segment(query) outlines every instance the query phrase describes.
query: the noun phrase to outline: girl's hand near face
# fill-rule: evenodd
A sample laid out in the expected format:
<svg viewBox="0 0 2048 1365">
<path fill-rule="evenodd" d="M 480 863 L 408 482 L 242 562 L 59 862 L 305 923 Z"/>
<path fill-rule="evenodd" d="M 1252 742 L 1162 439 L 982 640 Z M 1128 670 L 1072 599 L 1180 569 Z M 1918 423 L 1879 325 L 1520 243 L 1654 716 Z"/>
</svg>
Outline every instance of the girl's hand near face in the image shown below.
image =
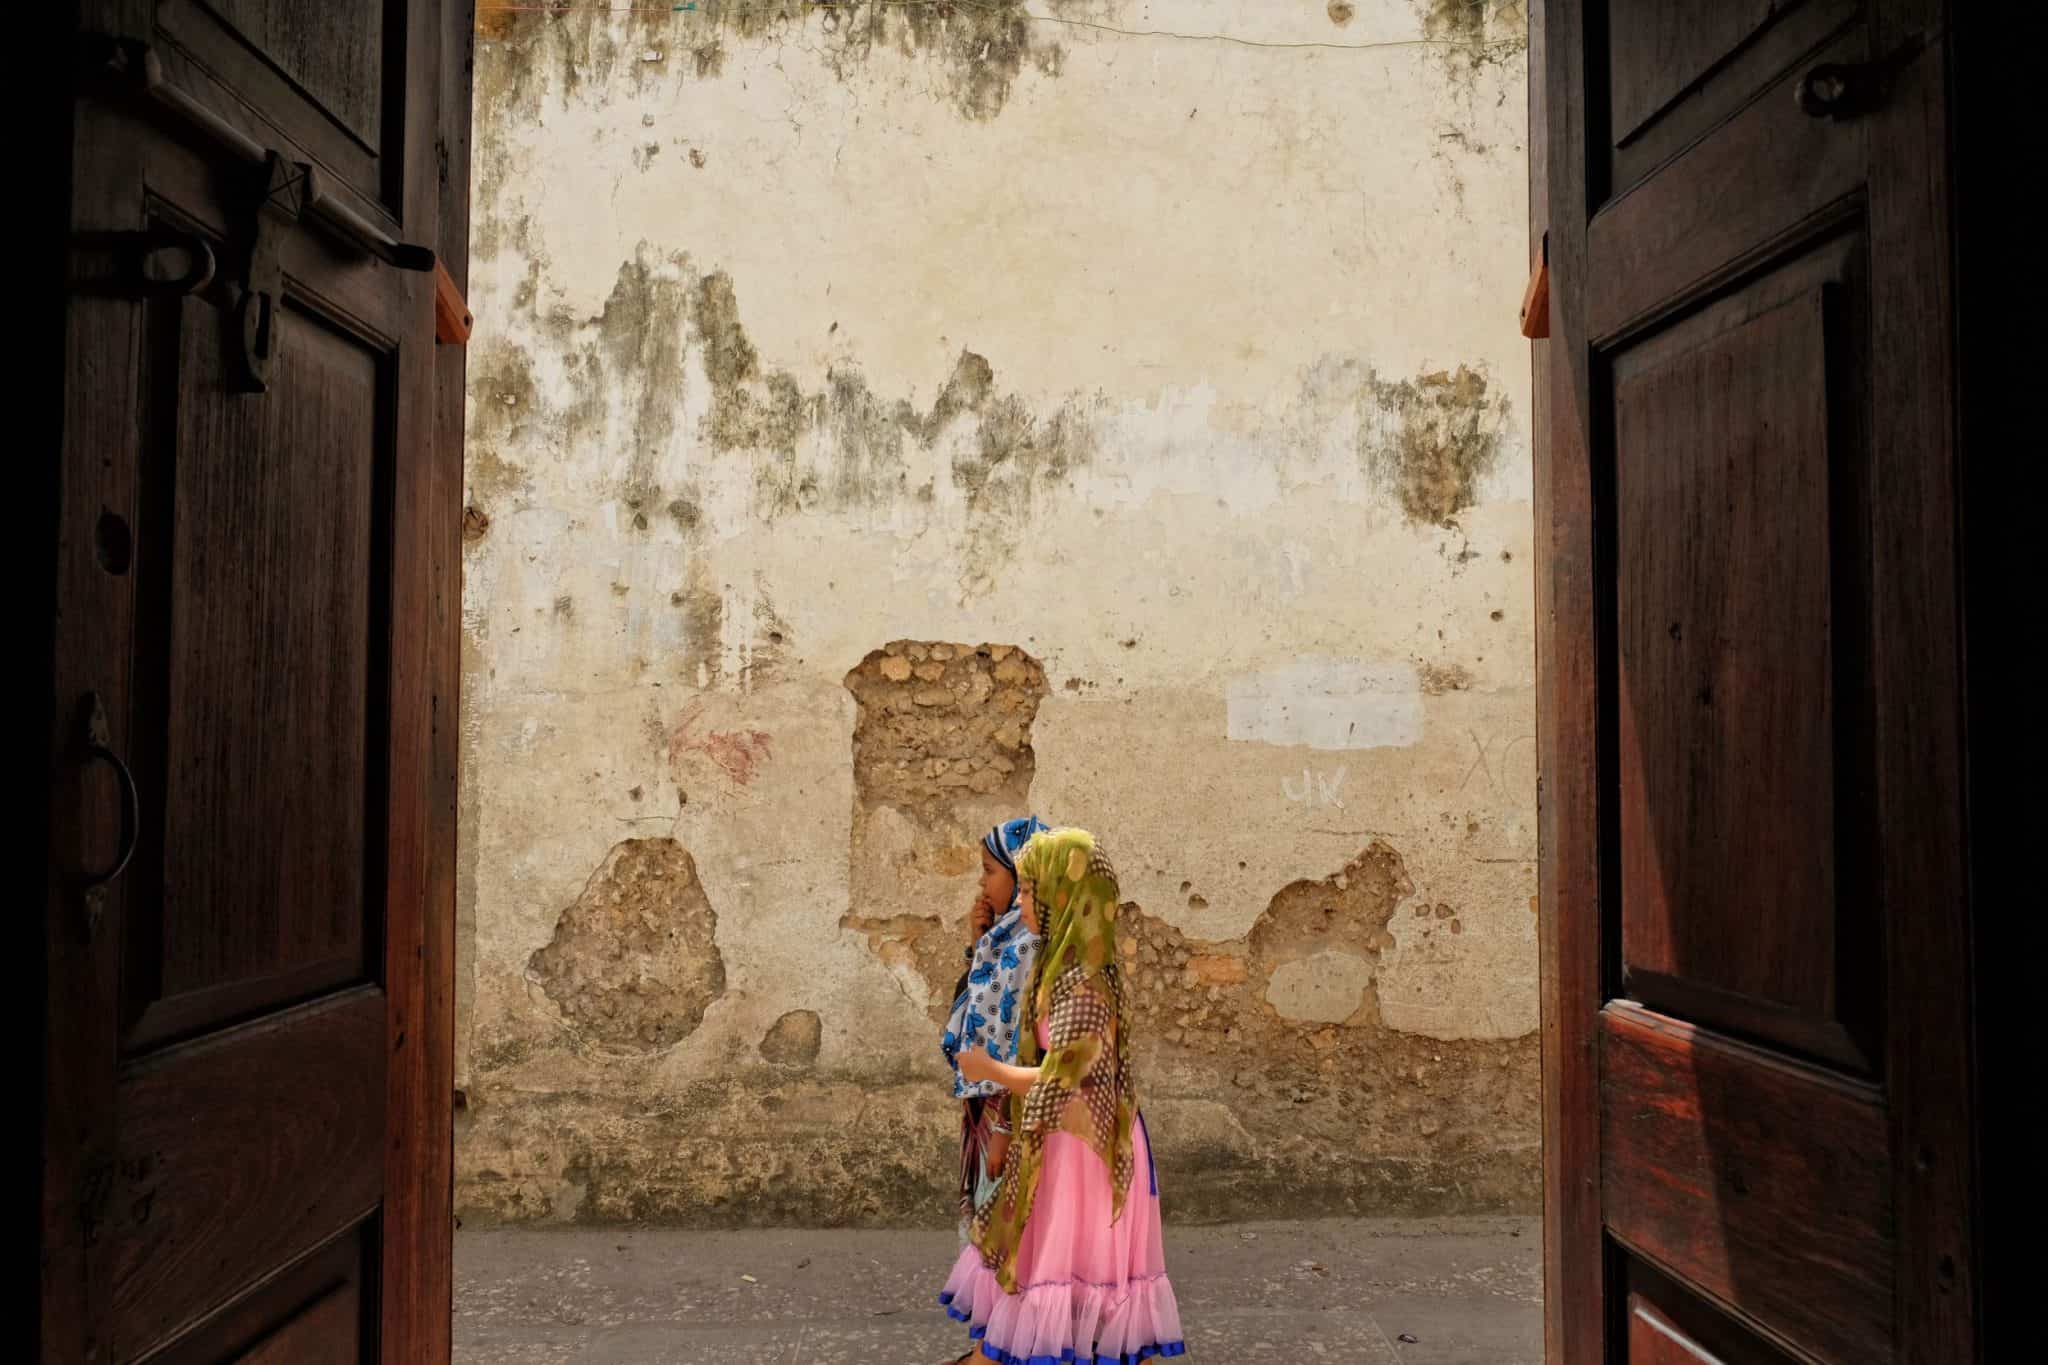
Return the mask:
<svg viewBox="0 0 2048 1365">
<path fill-rule="evenodd" d="M 991 928 L 996 918 L 995 910 L 984 895 L 978 893 L 970 911 L 968 924 L 970 945 L 977 940 Z"/>
<path fill-rule="evenodd" d="M 1011 871 L 996 860 L 985 843 L 981 849 L 981 872 L 976 899 L 970 920 L 976 938 L 985 933 L 1008 907 L 1015 887 L 1015 880 Z"/>
</svg>

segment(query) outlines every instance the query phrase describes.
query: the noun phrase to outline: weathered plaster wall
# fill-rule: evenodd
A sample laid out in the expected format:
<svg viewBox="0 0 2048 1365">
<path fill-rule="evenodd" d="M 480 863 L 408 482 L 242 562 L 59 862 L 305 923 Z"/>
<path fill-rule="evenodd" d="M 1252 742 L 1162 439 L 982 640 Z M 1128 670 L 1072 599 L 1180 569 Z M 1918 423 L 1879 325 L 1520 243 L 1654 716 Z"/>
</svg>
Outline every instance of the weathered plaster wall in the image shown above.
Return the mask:
<svg viewBox="0 0 2048 1365">
<path fill-rule="evenodd" d="M 693 11 L 617 14 L 484 11 L 479 46 L 464 721 L 459 1200 L 468 1217 L 902 1223 L 946 1220 L 954 1125 L 934 1044 L 973 882 L 975 833 L 1026 809 L 1101 832 L 1127 881 L 1145 1099 L 1177 1216 L 1533 1207 L 1537 1196 L 1532 675 L 1527 360 L 1512 323 L 1525 266 L 1521 11 L 1497 0 L 1039 0 L 880 5 L 701 0 Z"/>
</svg>

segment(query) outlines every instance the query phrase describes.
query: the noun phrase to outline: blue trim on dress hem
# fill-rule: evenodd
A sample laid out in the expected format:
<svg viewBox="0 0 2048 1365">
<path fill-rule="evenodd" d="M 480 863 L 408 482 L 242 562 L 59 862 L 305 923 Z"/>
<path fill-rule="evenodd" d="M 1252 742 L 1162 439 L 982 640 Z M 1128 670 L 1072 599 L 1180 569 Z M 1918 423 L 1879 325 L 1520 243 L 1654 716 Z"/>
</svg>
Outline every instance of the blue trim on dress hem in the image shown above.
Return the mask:
<svg viewBox="0 0 2048 1365">
<path fill-rule="evenodd" d="M 1135 1352 L 1112 1355 L 1081 1356 L 1069 1348 L 1057 1355 L 1016 1356 L 991 1343 L 983 1342 L 981 1354 L 998 1365 L 1139 1365 L 1148 1360 L 1183 1357 L 1188 1353 L 1185 1341 L 1144 1346 Z"/>
<path fill-rule="evenodd" d="M 982 1344 L 982 1355 L 998 1365 L 1140 1365 L 1147 1360 L 1183 1357 L 1188 1352 L 1185 1341 L 1149 1345 L 1131 1353 L 1082 1357 L 1069 1348 L 1056 1357 L 1045 1355 L 1022 1357 L 1010 1353 L 1002 1347 L 986 1341 L 986 1326 L 971 1326 L 971 1315 L 963 1313 L 953 1306 L 955 1295 L 943 1291 L 938 1298 L 950 1318 L 958 1322 L 970 1324 L 970 1339 Z"/>
</svg>

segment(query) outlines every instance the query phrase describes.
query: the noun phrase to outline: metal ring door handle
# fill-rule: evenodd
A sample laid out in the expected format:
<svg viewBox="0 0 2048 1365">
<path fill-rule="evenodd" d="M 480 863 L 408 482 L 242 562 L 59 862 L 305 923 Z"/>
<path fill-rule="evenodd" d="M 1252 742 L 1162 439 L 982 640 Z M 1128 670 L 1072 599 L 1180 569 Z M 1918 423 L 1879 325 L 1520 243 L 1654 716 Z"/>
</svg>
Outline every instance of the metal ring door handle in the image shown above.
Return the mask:
<svg viewBox="0 0 2048 1365">
<path fill-rule="evenodd" d="M 105 871 L 85 876 L 81 884 L 88 933 L 96 929 L 104 909 L 105 890 L 122 876 L 133 857 L 139 840 L 140 822 L 139 788 L 128 765 L 111 747 L 110 732 L 103 703 L 96 692 L 88 693 L 85 711 L 82 756 L 85 762 L 100 761 L 112 766 L 121 788 L 122 800 L 121 832 L 115 858 Z"/>
</svg>

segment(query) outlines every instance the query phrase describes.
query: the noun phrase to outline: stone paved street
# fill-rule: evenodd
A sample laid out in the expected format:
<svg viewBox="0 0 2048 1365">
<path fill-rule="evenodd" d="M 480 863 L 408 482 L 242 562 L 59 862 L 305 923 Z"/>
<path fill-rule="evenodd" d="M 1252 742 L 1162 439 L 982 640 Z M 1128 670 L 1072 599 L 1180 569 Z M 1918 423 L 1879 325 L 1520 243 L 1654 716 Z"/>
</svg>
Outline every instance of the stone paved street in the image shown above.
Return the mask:
<svg viewBox="0 0 2048 1365">
<path fill-rule="evenodd" d="M 457 1239 L 456 1362 L 468 1365 L 942 1365 L 968 1347 L 964 1335 L 936 1305 L 935 1294 L 957 1246 L 949 1234 L 928 1232 L 786 1231 L 703 1233 L 653 1229 L 465 1230 Z M 1463 1219 L 1418 1221 L 1330 1221 L 1169 1230 L 1169 1266 L 1179 1291 L 1193 1360 L 1221 1365 L 1269 1360 L 1343 1361 L 1366 1365 L 1536 1365 L 1540 1358 L 1540 1242 L 1534 1219 Z"/>
</svg>

